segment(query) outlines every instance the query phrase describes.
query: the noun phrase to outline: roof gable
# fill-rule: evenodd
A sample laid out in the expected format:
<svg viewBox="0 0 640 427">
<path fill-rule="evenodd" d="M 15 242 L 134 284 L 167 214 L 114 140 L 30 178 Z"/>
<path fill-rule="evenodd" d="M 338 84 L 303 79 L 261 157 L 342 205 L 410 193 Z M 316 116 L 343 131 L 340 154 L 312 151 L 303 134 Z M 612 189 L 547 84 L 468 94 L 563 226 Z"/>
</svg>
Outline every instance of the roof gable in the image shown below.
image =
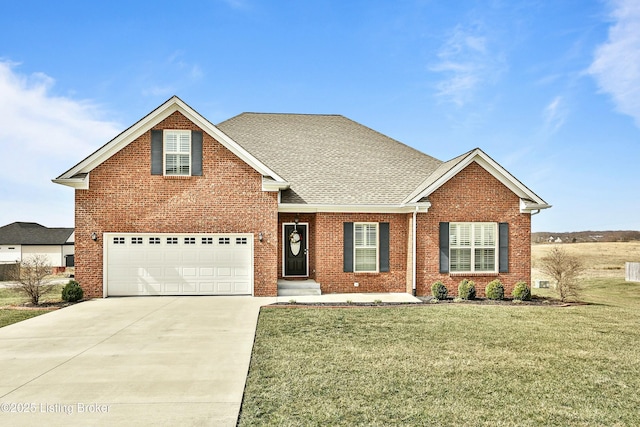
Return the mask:
<svg viewBox="0 0 640 427">
<path fill-rule="evenodd" d="M 404 201 L 404 203 L 414 203 L 418 202 L 422 199 L 426 198 L 466 167 L 473 162 L 477 163 L 514 193 L 521 199 L 521 212 L 530 212 L 533 210 L 544 209 L 552 207 L 527 187 L 489 156 L 480 149 L 477 148 L 442 164 L 409 195 Z"/>
<path fill-rule="evenodd" d="M 61 245 L 73 242 L 73 238 L 74 228 L 48 228 L 36 223 L 24 222 L 15 222 L 0 228 L 0 244 L 5 245 Z"/>
<path fill-rule="evenodd" d="M 77 188 L 87 189 L 89 184 L 89 175 L 91 171 L 172 114 L 177 111 L 183 115 L 215 139 L 259 173 L 277 182 L 284 183 L 283 179 L 263 163 L 244 149 L 220 130 L 176 96 L 174 96 L 167 101 L 73 167 L 56 178 L 53 182 Z"/>
</svg>

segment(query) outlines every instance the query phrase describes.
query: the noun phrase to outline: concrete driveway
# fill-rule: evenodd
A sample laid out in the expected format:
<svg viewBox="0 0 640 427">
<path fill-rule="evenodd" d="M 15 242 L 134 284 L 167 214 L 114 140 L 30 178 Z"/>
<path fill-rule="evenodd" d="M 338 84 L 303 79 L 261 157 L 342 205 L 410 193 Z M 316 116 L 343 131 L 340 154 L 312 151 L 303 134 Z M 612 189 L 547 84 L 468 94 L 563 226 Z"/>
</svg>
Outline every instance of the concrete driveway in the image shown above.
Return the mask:
<svg viewBox="0 0 640 427">
<path fill-rule="evenodd" d="M 240 408 L 260 306 L 274 302 L 276 298 L 230 297 L 134 297 L 91 300 L 0 329 L 0 425 L 149 425 L 184 426 L 193 425 L 234 426 Z"/>
</svg>

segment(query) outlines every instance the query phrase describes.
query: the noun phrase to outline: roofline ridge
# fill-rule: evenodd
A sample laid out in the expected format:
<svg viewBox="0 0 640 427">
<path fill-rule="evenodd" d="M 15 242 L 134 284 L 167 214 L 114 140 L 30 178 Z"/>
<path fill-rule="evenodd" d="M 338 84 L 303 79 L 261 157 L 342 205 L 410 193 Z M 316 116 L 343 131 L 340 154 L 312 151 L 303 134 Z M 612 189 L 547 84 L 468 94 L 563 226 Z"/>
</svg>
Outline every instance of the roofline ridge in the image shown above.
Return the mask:
<svg viewBox="0 0 640 427">
<path fill-rule="evenodd" d="M 441 163 L 441 164 L 445 162 L 421 151 L 399 140 L 385 134 L 370 127 L 345 116 L 342 116 L 346 119 L 375 133 L 379 135 L 389 139 L 399 144 L 408 148 L 417 153 Z"/>
</svg>

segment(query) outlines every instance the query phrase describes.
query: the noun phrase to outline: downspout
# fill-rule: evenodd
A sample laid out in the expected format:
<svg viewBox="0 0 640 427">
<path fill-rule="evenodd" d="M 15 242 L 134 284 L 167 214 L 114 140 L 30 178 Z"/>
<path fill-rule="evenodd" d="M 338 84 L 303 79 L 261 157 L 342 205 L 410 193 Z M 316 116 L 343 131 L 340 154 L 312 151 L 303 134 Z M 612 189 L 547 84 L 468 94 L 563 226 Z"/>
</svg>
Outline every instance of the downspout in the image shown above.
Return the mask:
<svg viewBox="0 0 640 427">
<path fill-rule="evenodd" d="M 537 214 L 541 212 L 541 209 L 537 209 L 535 213 L 534 212 L 530 212 L 530 216 L 536 215 Z"/>
<path fill-rule="evenodd" d="M 412 229 L 413 227 L 412 234 L 412 291 L 412 295 L 415 297 L 417 293 L 417 259 L 416 261 L 417 251 L 416 247 L 417 239 L 417 219 L 418 207 L 418 205 L 413 213 Z"/>
</svg>

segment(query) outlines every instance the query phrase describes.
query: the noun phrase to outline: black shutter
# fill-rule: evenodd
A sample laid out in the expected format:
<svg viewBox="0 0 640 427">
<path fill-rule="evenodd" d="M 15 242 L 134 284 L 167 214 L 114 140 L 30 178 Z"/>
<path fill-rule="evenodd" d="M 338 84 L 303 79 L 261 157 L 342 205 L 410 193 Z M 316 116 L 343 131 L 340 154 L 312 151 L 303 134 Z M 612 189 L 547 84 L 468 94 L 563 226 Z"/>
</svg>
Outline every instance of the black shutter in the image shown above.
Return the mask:
<svg viewBox="0 0 640 427">
<path fill-rule="evenodd" d="M 449 273 L 449 222 L 441 222 L 439 225 L 439 232 L 440 266 L 440 273 Z"/>
<path fill-rule="evenodd" d="M 389 229 L 389 222 L 383 222 L 379 224 L 379 234 L 380 232 L 379 241 L 380 246 L 379 251 L 379 272 L 389 272 L 390 268 L 389 251 L 389 240 L 390 236 Z"/>
<path fill-rule="evenodd" d="M 353 259 L 353 250 L 354 246 L 353 237 L 353 222 L 344 222 L 344 238 L 343 245 L 344 251 L 343 255 L 344 263 L 344 272 L 354 272 Z"/>
<path fill-rule="evenodd" d="M 163 175 L 163 130 L 151 130 L 151 175 Z"/>
<path fill-rule="evenodd" d="M 508 266 L 509 256 L 508 250 L 509 244 L 509 230 L 508 223 L 499 223 L 499 273 L 509 273 L 509 264 Z"/>
<path fill-rule="evenodd" d="M 191 176 L 202 176 L 202 154 L 203 136 L 202 132 L 196 131 L 192 131 L 191 140 L 191 154 L 192 158 L 191 171 Z"/>
</svg>

